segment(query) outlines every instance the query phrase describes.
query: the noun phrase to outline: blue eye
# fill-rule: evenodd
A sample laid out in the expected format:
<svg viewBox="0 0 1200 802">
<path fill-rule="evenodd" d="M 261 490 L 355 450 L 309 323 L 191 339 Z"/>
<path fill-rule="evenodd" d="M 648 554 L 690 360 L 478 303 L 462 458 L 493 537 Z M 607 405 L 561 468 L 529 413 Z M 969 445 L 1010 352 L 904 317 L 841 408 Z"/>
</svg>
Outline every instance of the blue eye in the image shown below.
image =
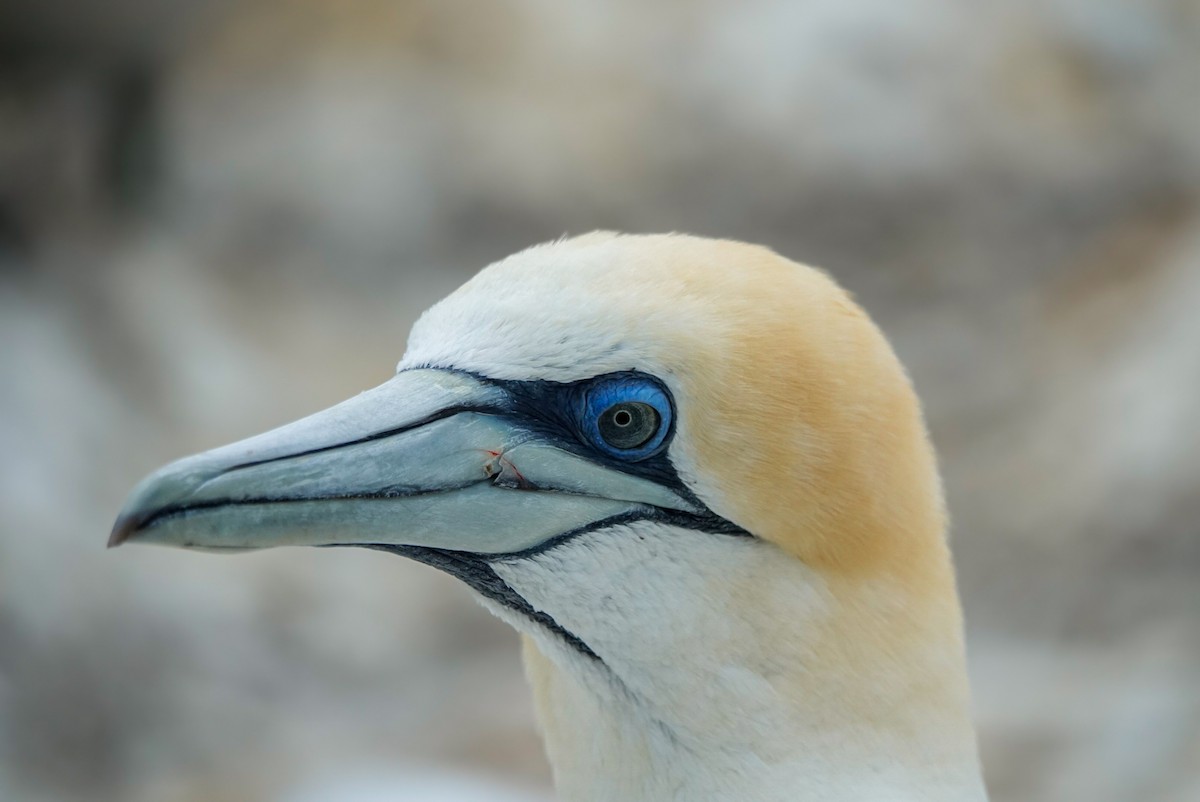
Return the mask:
<svg viewBox="0 0 1200 802">
<path fill-rule="evenodd" d="M 655 381 L 640 376 L 619 376 L 600 380 L 588 387 L 583 404 L 582 427 L 589 440 L 598 448 L 613 456 L 628 460 L 640 460 L 653 455 L 663 443 L 670 428 L 672 417 L 671 401 L 665 390 Z"/>
</svg>

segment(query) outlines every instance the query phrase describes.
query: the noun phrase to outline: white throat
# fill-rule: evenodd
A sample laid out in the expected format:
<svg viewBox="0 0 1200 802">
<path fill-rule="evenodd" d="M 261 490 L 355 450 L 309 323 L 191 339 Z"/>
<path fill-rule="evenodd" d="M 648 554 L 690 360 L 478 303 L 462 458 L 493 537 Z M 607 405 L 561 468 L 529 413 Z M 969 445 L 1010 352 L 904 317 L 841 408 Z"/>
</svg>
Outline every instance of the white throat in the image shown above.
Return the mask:
<svg viewBox="0 0 1200 802">
<path fill-rule="evenodd" d="M 819 653 L 843 616 L 839 600 L 812 570 L 758 539 L 704 533 L 644 522 L 588 534 L 536 556 L 494 565 L 498 574 L 533 605 L 583 640 L 604 660 L 602 665 L 566 645 L 562 640 L 502 610 L 496 611 L 530 636 L 526 656 L 559 792 L 565 800 L 735 799 L 740 800 L 979 800 L 985 798 L 967 706 L 960 644 L 916 644 L 911 655 L 888 655 L 876 664 L 848 664 L 831 673 L 829 655 Z M 896 606 L 887 588 L 878 588 L 878 604 Z M 927 672 L 937 672 L 934 696 Z"/>
</svg>

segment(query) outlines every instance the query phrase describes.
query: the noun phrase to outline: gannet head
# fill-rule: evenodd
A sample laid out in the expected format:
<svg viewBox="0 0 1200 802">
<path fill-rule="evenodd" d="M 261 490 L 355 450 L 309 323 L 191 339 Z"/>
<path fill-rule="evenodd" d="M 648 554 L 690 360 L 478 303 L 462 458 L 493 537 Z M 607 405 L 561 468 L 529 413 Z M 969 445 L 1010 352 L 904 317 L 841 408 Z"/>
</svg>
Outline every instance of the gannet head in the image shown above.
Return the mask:
<svg viewBox="0 0 1200 802">
<path fill-rule="evenodd" d="M 864 313 L 828 276 L 757 246 L 682 236 L 626 236 L 598 233 L 530 248 L 491 266 L 420 317 L 395 378 L 340 405 L 270 433 L 168 465 L 136 488 L 115 526 L 111 543 L 133 541 L 229 551 L 281 545 L 361 545 L 407 555 L 457 575 L 527 637 L 527 656 L 558 777 L 569 785 L 604 738 L 629 741 L 628 720 L 645 725 L 625 761 L 656 772 L 661 754 L 674 748 L 702 756 L 710 770 L 746 751 L 764 765 L 811 773 L 842 763 L 853 773 L 883 752 L 894 756 L 870 767 L 876 779 L 911 771 L 914 753 L 949 787 L 964 770 L 978 775 L 962 665 L 961 622 L 947 547 L 939 479 L 916 398 L 890 346 Z M 596 716 L 582 731 L 562 710 Z"/>
</svg>

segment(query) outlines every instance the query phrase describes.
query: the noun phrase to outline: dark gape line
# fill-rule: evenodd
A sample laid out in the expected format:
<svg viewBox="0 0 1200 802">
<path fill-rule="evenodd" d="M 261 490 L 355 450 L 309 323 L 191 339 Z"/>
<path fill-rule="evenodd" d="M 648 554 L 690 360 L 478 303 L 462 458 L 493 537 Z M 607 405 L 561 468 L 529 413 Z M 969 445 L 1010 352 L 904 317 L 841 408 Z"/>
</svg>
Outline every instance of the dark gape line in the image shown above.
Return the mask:
<svg viewBox="0 0 1200 802">
<path fill-rule="evenodd" d="M 419 561 L 452 575 L 486 597 L 520 613 L 556 634 L 580 654 L 603 664 L 603 660 L 583 641 L 557 623 L 550 615 L 536 610 L 501 578 L 481 556 L 467 552 L 458 552 L 427 547 L 383 544 L 362 544 L 367 548 L 393 553 Z"/>
</svg>

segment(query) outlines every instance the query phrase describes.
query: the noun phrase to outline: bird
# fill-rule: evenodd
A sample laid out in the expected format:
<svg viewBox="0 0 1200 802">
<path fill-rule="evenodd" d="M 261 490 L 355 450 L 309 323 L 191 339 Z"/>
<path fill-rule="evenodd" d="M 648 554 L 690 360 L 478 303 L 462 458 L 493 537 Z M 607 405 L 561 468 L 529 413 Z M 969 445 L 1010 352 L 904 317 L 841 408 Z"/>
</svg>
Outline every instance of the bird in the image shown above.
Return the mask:
<svg viewBox="0 0 1200 802">
<path fill-rule="evenodd" d="M 111 531 L 110 547 L 129 541 L 233 552 L 285 545 L 362 546 L 415 559 L 461 579 L 493 613 L 516 629 L 556 790 L 564 800 L 986 800 L 966 671 L 962 612 L 948 540 L 947 512 L 936 458 L 915 390 L 889 342 L 856 301 L 829 274 L 754 244 L 686 235 L 595 232 L 536 245 L 489 265 L 417 319 L 393 378 L 331 408 L 264 434 L 175 462 L 153 473 L 133 490 Z"/>
</svg>

